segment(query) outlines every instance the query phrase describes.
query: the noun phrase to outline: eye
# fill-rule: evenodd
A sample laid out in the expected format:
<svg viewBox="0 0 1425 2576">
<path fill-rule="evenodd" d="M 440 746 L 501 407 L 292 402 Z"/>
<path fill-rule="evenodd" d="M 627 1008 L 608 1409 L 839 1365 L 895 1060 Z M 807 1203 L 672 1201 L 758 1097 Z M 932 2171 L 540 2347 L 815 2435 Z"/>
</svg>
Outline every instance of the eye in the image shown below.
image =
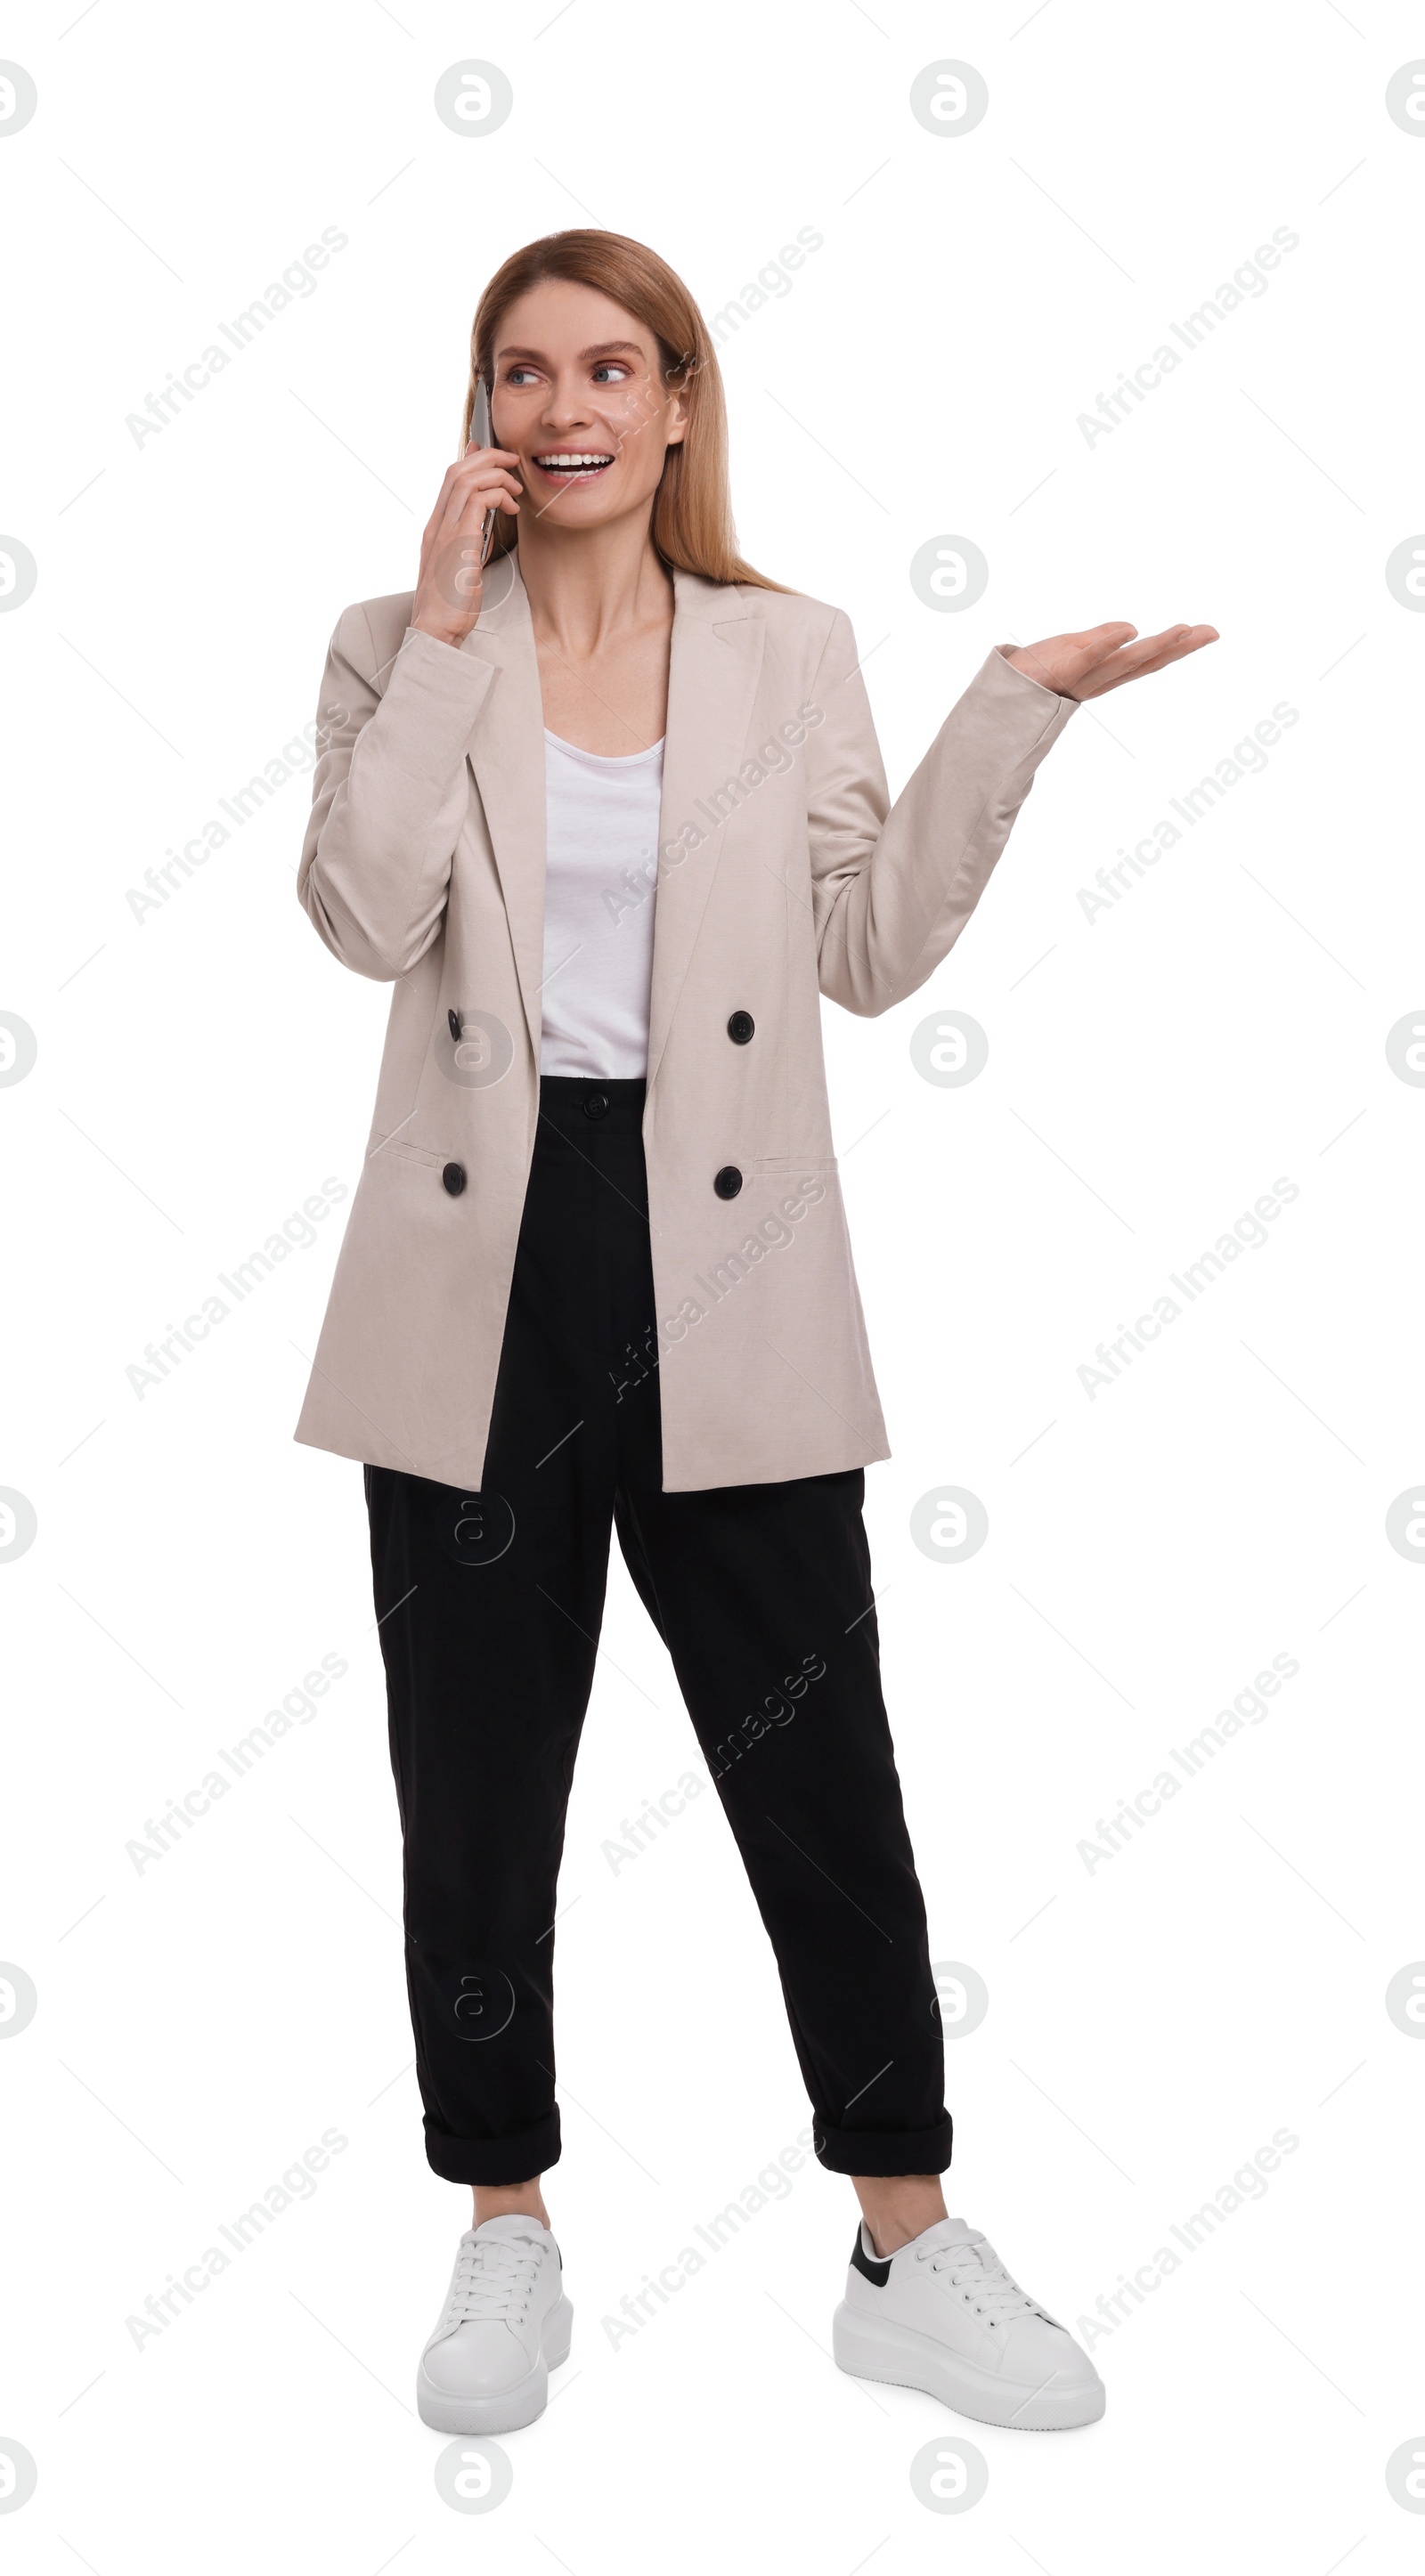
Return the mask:
<svg viewBox="0 0 1425 2576">
<path fill-rule="evenodd" d="M 533 379 L 534 369 L 522 364 L 516 363 L 509 368 L 504 381 L 509 385 L 517 385 L 527 378 Z"/>
<path fill-rule="evenodd" d="M 620 382 L 627 380 L 632 371 L 621 362 L 607 361 L 598 364 L 593 371 L 594 381 Z"/>
</svg>

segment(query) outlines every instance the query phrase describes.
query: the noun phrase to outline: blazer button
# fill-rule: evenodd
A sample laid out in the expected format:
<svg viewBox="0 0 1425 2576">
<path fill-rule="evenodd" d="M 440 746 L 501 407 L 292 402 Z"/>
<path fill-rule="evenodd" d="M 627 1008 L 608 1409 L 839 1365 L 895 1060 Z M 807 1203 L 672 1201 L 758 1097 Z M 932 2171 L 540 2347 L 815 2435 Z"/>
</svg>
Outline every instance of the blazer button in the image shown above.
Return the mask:
<svg viewBox="0 0 1425 2576">
<path fill-rule="evenodd" d="M 451 1161 L 444 1166 L 441 1177 L 445 1190 L 453 1197 L 458 1197 L 465 1189 L 467 1176 L 463 1165 L 455 1161 Z"/>
<path fill-rule="evenodd" d="M 453 1041 L 457 1046 L 462 1042 L 463 1032 L 459 1016 L 455 1008 L 450 1008 L 447 1013 L 449 1030 Z"/>
<path fill-rule="evenodd" d="M 740 1046 L 748 1044 L 755 1032 L 755 1023 L 751 1015 L 743 1010 L 738 1010 L 731 1015 L 727 1023 L 727 1033 L 732 1042 Z"/>
<path fill-rule="evenodd" d="M 743 1175 L 737 1167 L 729 1165 L 720 1169 L 714 1178 L 713 1187 L 720 1199 L 731 1200 L 739 1194 L 743 1184 Z"/>
</svg>

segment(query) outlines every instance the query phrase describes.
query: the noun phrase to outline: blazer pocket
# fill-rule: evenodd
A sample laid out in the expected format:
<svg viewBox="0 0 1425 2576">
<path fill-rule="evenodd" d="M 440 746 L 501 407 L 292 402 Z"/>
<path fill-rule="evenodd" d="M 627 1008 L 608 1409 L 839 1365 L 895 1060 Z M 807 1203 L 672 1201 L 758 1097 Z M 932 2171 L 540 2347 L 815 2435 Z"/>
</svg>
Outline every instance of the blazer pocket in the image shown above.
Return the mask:
<svg viewBox="0 0 1425 2576">
<path fill-rule="evenodd" d="M 812 1155 L 806 1157 L 786 1156 L 772 1156 L 756 1158 L 749 1167 L 753 1172 L 776 1176 L 799 1175 L 810 1176 L 835 1172 L 838 1168 L 837 1158 Z"/>
<path fill-rule="evenodd" d="M 369 1147 L 366 1159 L 371 1161 L 385 1156 L 413 1162 L 425 1168 L 440 1171 L 453 1159 L 460 1159 L 451 1152 L 426 1149 L 394 1135 Z"/>
</svg>

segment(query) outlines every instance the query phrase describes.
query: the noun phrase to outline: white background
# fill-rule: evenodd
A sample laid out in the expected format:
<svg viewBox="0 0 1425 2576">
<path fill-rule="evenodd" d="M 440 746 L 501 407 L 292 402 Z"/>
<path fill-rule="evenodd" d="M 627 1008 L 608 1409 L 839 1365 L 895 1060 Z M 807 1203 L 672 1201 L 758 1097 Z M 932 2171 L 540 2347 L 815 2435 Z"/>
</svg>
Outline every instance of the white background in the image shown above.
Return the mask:
<svg viewBox="0 0 1425 2576">
<path fill-rule="evenodd" d="M 38 113 L 0 143 L 12 408 L 0 523 L 37 561 L 34 596 L 0 621 L 13 821 L 1 1005 L 36 1031 L 37 1068 L 0 1097 L 8 1176 L 8 1408 L 0 1474 L 39 1514 L 36 1543 L 0 1569 L 11 1646 L 2 1953 L 35 1980 L 37 2015 L 2 2051 L 9 2145 L 0 2433 L 35 2457 L 39 2487 L 5 2529 L 16 2568 L 455 2568 L 775 2567 L 1085 2569 L 1417 2564 L 1421 2529 L 1386 2490 L 1386 2458 L 1420 2433 L 1419 2048 L 1385 2013 L 1386 1981 L 1419 1955 L 1419 1570 L 1387 1542 L 1386 1510 L 1421 1471 L 1418 1090 L 1390 1070 L 1386 1033 L 1422 1003 L 1414 751 L 1424 627 L 1386 588 L 1386 556 L 1423 525 L 1415 358 L 1424 141 L 1388 118 L 1385 83 L 1423 42 L 1403 6 L 900 6 L 454 10 L 426 0 L 215 11 L 105 1 L 12 11 L 3 47 L 38 83 Z M 457 432 L 473 303 L 493 266 L 531 235 L 591 219 L 652 241 L 716 313 L 806 225 L 823 246 L 724 342 L 739 538 L 751 561 L 853 615 L 895 787 L 990 647 L 1108 618 L 1212 620 L 1219 645 L 1073 719 L 968 933 L 920 996 L 875 1023 L 825 1014 L 838 1147 L 894 1456 L 867 1477 L 889 1701 L 937 1958 L 975 1966 L 991 2009 L 946 2055 L 958 2137 L 950 2197 L 1066 2322 L 1086 2316 L 1281 2129 L 1299 2141 L 1265 2188 L 1092 2346 L 1110 2396 L 1100 2427 L 1051 2440 L 963 2425 L 926 2398 L 846 2380 L 827 2354 L 853 2224 L 849 2187 L 811 2166 L 642 2329 L 614 2346 L 601 2324 L 808 2121 L 770 1955 L 712 1795 L 615 1874 L 601 1845 L 689 1766 L 693 1740 L 664 1656 L 617 1564 L 566 1844 L 558 1965 L 565 2154 L 548 2187 L 576 2309 L 575 2350 L 544 2420 L 507 2441 L 513 2491 L 475 2527 L 441 2501 L 412 2383 L 468 2204 L 425 2167 L 403 1987 L 397 1836 L 358 1468 L 290 1441 L 345 1210 L 141 1401 L 125 1370 L 328 1177 L 357 1178 L 387 996 L 336 967 L 293 901 L 307 789 L 299 777 L 154 913 L 125 897 L 314 715 L 328 632 L 346 601 L 402 588 Z M 138 1874 L 124 1847 L 330 1653 L 349 1673 L 182 1844 Z M 317 285 L 141 448 L 125 421 L 329 226 L 348 236 Z M 314 2191 L 140 2349 L 125 2323 L 329 2128 L 348 2141 Z M 1300 1195 L 1166 1334 L 1090 1401 L 1077 1370 L 1283 1175 Z M 1091 1875 L 1077 1846 L 1281 1653 L 1300 1673 L 1156 1819 Z M 1283 700 L 1300 720 L 1164 861 L 1090 922 L 1077 896 Z M 1282 226 L 1299 245 L 1117 429 L 1089 444 L 1077 421 Z M 952 2530 L 913 2495 L 908 2464 L 936 2436 L 974 2435 L 990 2486 Z M 931 1563 L 909 1539 L 911 1507 L 942 1480 L 983 1499 L 990 1537 L 965 1564 Z M 506 70 L 515 110 L 497 134 L 456 137 L 432 110 L 440 73 L 471 56 Z M 910 589 L 911 555 L 940 533 L 973 537 L 991 566 L 977 606 L 936 615 Z M 974 133 L 931 135 L 909 113 L 914 75 L 950 55 L 982 72 L 991 106 Z M 923 1081 L 908 1041 L 939 1004 L 982 1023 L 989 1065 L 963 1090 Z"/>
</svg>

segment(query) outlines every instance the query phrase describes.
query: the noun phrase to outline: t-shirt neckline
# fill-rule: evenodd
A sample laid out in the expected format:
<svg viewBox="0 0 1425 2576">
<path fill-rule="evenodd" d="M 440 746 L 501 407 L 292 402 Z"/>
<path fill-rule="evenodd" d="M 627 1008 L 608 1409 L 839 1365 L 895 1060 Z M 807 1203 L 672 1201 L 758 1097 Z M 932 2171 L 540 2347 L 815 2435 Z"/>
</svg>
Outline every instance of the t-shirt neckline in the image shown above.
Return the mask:
<svg viewBox="0 0 1425 2576">
<path fill-rule="evenodd" d="M 643 751 L 626 755 L 601 755 L 572 744 L 545 726 L 544 731 L 546 744 L 551 745 L 578 761 L 590 763 L 601 768 L 632 766 L 650 762 L 663 752 L 666 735 Z"/>
</svg>

